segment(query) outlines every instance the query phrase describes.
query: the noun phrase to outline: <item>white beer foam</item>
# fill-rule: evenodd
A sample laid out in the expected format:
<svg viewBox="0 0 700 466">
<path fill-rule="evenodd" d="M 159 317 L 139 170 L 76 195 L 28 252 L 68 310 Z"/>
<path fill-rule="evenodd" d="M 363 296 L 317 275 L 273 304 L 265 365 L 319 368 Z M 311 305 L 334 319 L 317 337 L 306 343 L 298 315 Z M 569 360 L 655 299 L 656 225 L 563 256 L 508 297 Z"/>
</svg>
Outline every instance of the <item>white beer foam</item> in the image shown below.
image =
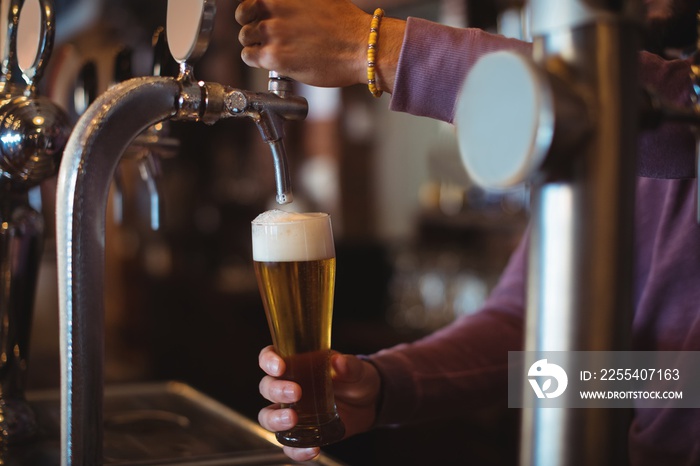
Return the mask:
<svg viewBox="0 0 700 466">
<path fill-rule="evenodd" d="M 335 257 L 335 252 L 331 225 L 329 215 L 324 213 L 305 213 L 289 212 L 278 210 L 271 210 L 261 214 L 252 221 L 252 229 L 253 260 L 260 262 L 278 262 L 307 261 L 325 259 Z"/>
</svg>

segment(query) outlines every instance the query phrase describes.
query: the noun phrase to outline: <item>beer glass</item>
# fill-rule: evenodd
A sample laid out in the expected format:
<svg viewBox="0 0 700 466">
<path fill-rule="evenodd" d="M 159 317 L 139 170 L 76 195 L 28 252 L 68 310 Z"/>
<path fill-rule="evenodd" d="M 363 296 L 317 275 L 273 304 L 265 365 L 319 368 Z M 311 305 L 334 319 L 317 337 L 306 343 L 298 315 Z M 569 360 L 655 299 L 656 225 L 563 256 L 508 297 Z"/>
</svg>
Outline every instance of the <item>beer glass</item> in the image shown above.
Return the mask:
<svg viewBox="0 0 700 466">
<path fill-rule="evenodd" d="M 252 238 L 254 267 L 274 346 L 286 364 L 285 379 L 298 383 L 303 391 L 298 402 L 282 406 L 294 408 L 298 415 L 298 423 L 293 429 L 276 433 L 277 440 L 284 445 L 299 447 L 323 446 L 342 439 L 345 430 L 336 410 L 330 371 L 330 349 L 336 263 L 330 216 L 325 213 L 294 213 L 272 210 L 259 215 L 252 223 Z"/>
</svg>

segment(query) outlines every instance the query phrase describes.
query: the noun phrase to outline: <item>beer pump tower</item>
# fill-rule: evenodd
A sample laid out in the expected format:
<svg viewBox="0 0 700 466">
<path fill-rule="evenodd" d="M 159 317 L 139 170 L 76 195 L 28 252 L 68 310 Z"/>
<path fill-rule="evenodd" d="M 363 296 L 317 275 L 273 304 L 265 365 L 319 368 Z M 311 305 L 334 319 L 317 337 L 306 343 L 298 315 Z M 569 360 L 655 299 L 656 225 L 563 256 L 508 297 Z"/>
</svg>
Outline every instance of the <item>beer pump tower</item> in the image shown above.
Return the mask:
<svg viewBox="0 0 700 466">
<path fill-rule="evenodd" d="M 532 185 L 532 215 L 528 265 L 525 350 L 529 352 L 622 351 L 631 348 L 632 298 L 633 217 L 638 113 L 637 53 L 641 43 L 642 2 L 637 0 L 529 0 L 533 46 L 532 58 L 504 51 L 487 56 L 477 63 L 465 82 L 455 118 L 463 160 L 474 179 L 487 187 L 505 187 L 527 180 Z M 630 416 L 628 410 L 544 408 L 523 409 L 521 436 L 521 465 L 625 465 Z M 512 126 L 503 124 L 503 115 L 513 120 Z M 508 128 L 508 137 L 499 134 Z"/>
<path fill-rule="evenodd" d="M 44 239 L 44 221 L 39 204 L 29 198 L 40 199 L 40 184 L 55 175 L 58 170 L 62 151 L 70 132 L 69 118 L 61 109 L 47 98 L 38 94 L 36 89 L 52 50 L 55 27 L 53 4 L 47 0 L 3 0 L 0 4 L 0 34 L 6 34 L 1 38 L 2 70 L 0 77 L 0 319 L 2 323 L 0 330 L 0 451 L 34 436 L 37 429 L 35 416 L 25 397 L 25 385 L 35 292 Z"/>
<path fill-rule="evenodd" d="M 191 64 L 206 51 L 215 16 L 215 0 L 168 0 L 167 32 L 171 53 L 180 66 L 179 77 L 144 77 L 131 79 L 116 85 L 97 98 L 81 116 L 68 141 L 59 173 L 56 211 L 61 347 L 61 460 L 63 465 L 94 465 L 103 463 L 104 339 L 104 273 L 105 213 L 110 184 L 119 161 L 130 143 L 142 132 L 156 123 L 166 120 L 195 121 L 212 124 L 224 118 L 243 117 L 252 119 L 273 154 L 278 203 L 289 203 L 292 199 L 283 138 L 284 121 L 304 119 L 307 111 L 306 99 L 291 94 L 289 81 L 275 73 L 270 73 L 269 92 L 258 93 L 232 88 L 216 83 L 197 82 Z"/>
<path fill-rule="evenodd" d="M 631 350 L 635 180 L 637 173 L 636 153 L 638 129 L 653 129 L 666 122 L 689 124 L 700 134 L 700 43 L 690 58 L 690 101 L 687 108 L 663 101 L 650 90 L 642 89 L 637 73 L 644 8 L 642 0 L 531 0 L 522 6 L 533 40 L 532 58 L 503 51 L 484 56 L 474 67 L 464 83 L 455 116 L 461 155 L 470 175 L 484 187 L 503 188 L 527 181 L 532 187 L 532 215 L 528 261 L 525 351 L 536 359 L 558 351 L 564 360 L 573 352 L 622 352 Z M 522 409 L 520 465 L 627 465 L 628 433 L 632 414 L 626 409 L 585 409 L 544 407 L 536 401 L 534 407 Z M 506 126 L 511 132 L 506 139 L 499 134 Z M 527 379 L 527 363 L 521 378 Z M 513 119 L 505 125 L 503 115 Z"/>
</svg>

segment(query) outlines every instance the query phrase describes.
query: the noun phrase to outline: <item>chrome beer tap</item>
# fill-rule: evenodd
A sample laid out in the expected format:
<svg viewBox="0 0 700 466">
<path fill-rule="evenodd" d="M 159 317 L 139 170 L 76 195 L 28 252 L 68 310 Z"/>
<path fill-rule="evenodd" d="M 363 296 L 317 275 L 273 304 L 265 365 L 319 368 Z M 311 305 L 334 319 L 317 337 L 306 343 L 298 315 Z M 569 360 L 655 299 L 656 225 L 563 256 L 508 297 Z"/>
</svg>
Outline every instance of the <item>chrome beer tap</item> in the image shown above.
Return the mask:
<svg viewBox="0 0 700 466">
<path fill-rule="evenodd" d="M 2 450 L 33 435 L 36 428 L 34 416 L 25 399 L 25 383 L 28 360 L 29 341 L 39 264 L 43 247 L 44 220 L 41 214 L 30 205 L 29 192 L 39 190 L 39 184 L 57 173 L 62 151 L 70 130 L 68 118 L 63 111 L 46 98 L 36 94 L 36 87 L 52 48 L 54 23 L 52 2 L 46 0 L 2 1 L 0 9 L 8 25 L 3 47 L 2 76 L 0 86 L 3 98 L 0 104 L 0 319 L 3 323 L 0 329 L 0 439 Z M 19 42 L 31 48 L 17 50 Z"/>
<path fill-rule="evenodd" d="M 60 169 L 57 196 L 57 240 L 61 345 L 61 383 L 62 465 L 93 465 L 102 463 L 104 356 L 104 266 L 105 214 L 110 183 L 117 165 L 130 143 L 147 128 L 170 119 L 212 124 L 224 118 L 243 117 L 252 119 L 271 148 L 276 167 L 278 203 L 292 201 L 281 128 L 286 120 L 304 119 L 307 111 L 307 102 L 298 96 L 249 92 L 214 83 L 199 82 L 194 77 L 192 62 L 204 53 L 213 25 L 216 3 L 212 0 L 170 0 L 168 4 L 167 25 L 169 47 L 180 68 L 178 77 L 149 77 L 135 78 L 116 85 L 97 98 L 79 119 L 66 147 Z"/>
<path fill-rule="evenodd" d="M 633 227 L 639 94 L 637 72 L 637 56 L 641 41 L 642 1 L 629 0 L 530 0 L 534 56 L 528 57 L 502 51 L 484 57 L 474 66 L 463 86 L 455 117 L 462 157 L 473 179 L 488 187 L 504 188 L 527 180 L 532 186 L 532 221 L 528 263 L 525 350 L 538 356 L 554 350 L 567 357 L 577 351 L 622 351 L 631 349 Z M 521 465 L 625 465 L 629 414 L 623 410 L 595 410 L 545 407 L 536 400 L 533 409 L 524 409 L 521 432 Z M 527 378 L 528 363 L 524 365 L 523 381 Z M 502 136 L 505 127 L 509 137 Z"/>
<path fill-rule="evenodd" d="M 255 93 L 238 90 L 230 90 L 225 99 L 225 105 L 234 116 L 248 116 L 255 122 L 264 141 L 268 143 L 273 157 L 277 194 L 276 199 L 279 204 L 286 204 L 292 202 L 293 198 L 285 148 L 283 143 L 284 131 L 284 122 L 289 119 L 295 120 L 302 119 L 306 116 L 307 106 L 304 98 L 291 94 L 292 81 L 274 71 L 269 71 L 268 87 L 269 93 Z"/>
</svg>

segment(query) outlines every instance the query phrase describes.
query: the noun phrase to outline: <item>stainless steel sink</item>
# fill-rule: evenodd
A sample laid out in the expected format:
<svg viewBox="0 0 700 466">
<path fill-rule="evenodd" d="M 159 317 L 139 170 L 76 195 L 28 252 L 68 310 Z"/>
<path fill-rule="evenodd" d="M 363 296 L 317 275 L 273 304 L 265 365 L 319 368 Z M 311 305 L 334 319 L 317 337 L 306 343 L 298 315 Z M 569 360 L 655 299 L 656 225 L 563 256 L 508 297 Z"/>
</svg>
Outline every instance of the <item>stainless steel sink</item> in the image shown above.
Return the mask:
<svg viewBox="0 0 700 466">
<path fill-rule="evenodd" d="M 159 383 L 106 387 L 104 405 L 104 464 L 125 466 L 172 465 L 222 466 L 227 465 L 276 465 L 315 464 L 338 466 L 342 464 L 323 454 L 313 462 L 296 463 L 284 455 L 274 436 L 254 422 L 187 385 L 179 382 Z M 60 393 L 56 391 L 29 392 L 28 399 L 37 417 L 40 430 L 33 440 L 10 448 L 3 452 L 3 464 L 9 466 L 60 466 Z"/>
</svg>

